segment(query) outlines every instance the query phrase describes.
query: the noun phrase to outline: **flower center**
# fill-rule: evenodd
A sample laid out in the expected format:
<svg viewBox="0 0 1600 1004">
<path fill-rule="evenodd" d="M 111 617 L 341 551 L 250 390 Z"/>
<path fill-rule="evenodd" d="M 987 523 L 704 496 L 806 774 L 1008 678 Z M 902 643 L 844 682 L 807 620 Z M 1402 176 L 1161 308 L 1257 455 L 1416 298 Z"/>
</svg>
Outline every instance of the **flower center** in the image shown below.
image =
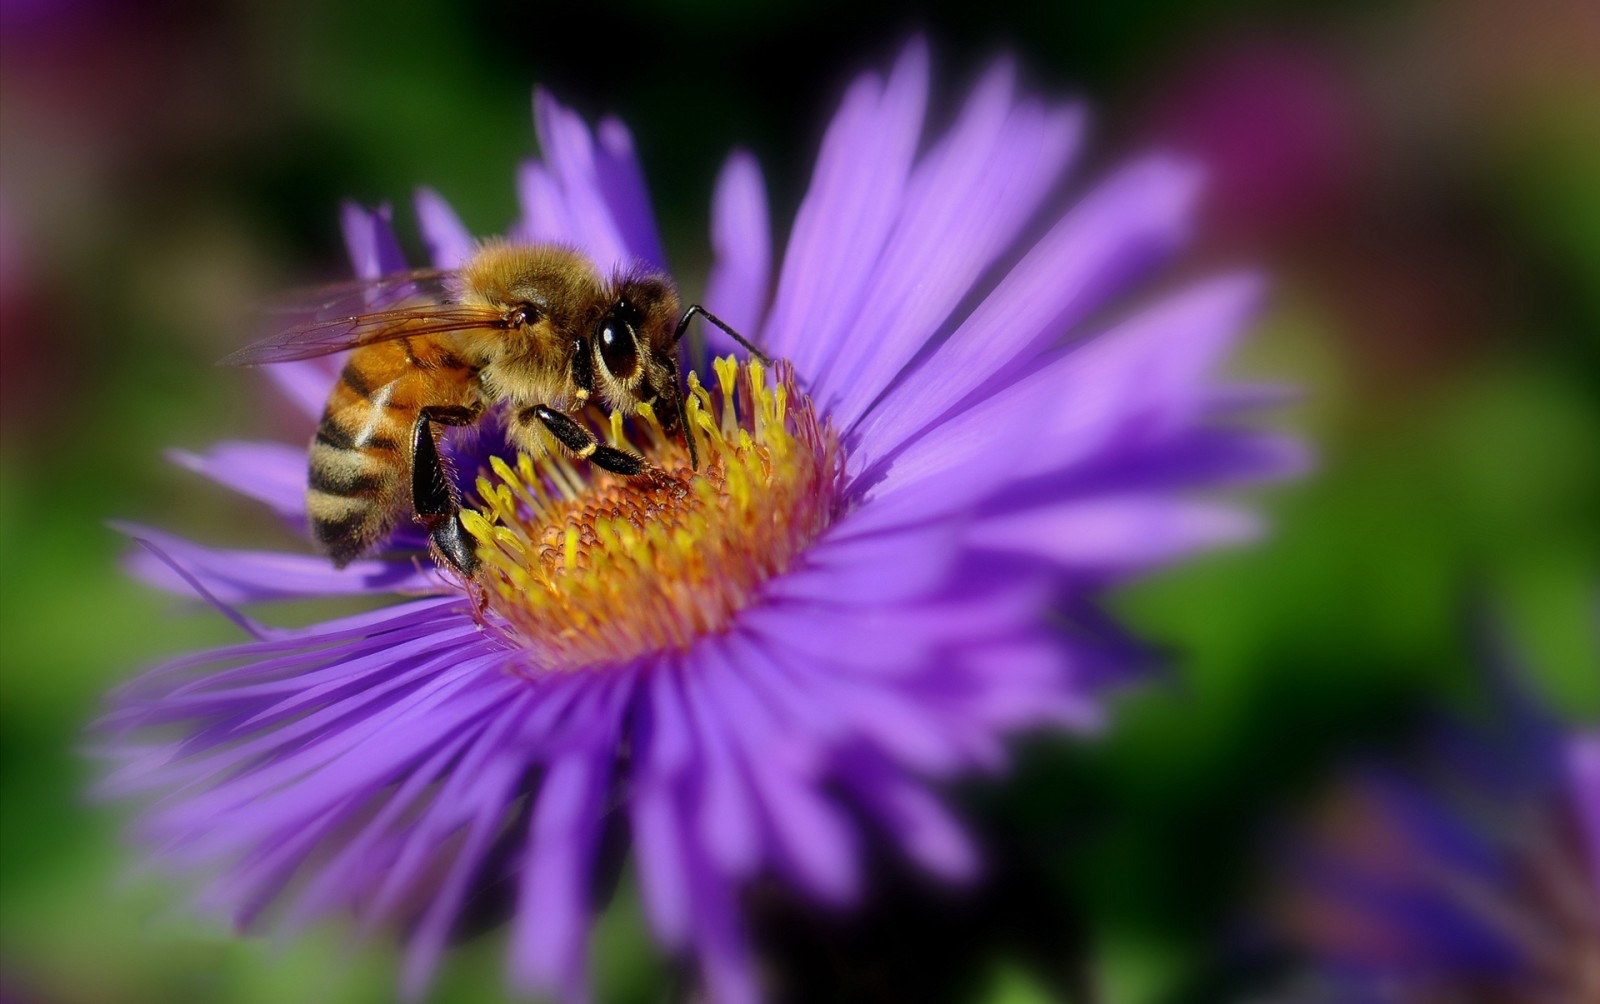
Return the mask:
<svg viewBox="0 0 1600 1004">
<path fill-rule="evenodd" d="M 489 622 L 544 670 L 568 670 L 624 662 L 655 651 L 688 649 L 700 636 L 724 631 L 770 577 L 783 573 L 832 520 L 840 494 L 843 459 L 835 432 L 817 420 L 811 401 L 796 389 L 792 368 L 780 362 L 773 385 L 759 362 L 740 364 L 730 358 L 713 361 L 718 387 L 714 393 L 689 374 L 688 426 L 699 437 L 701 470 L 692 472 L 681 435 L 667 435 L 649 405 L 639 405 L 639 420 L 627 429 L 620 413 L 611 415 L 609 438 L 612 445 L 636 450 L 674 478 L 666 482 L 616 477 L 550 449 L 539 459 L 520 454 L 515 467 L 492 457 L 493 476 L 478 477 L 478 507 L 462 511 L 463 525 L 475 539 L 481 564 L 477 577 L 497 618 Z"/>
</svg>

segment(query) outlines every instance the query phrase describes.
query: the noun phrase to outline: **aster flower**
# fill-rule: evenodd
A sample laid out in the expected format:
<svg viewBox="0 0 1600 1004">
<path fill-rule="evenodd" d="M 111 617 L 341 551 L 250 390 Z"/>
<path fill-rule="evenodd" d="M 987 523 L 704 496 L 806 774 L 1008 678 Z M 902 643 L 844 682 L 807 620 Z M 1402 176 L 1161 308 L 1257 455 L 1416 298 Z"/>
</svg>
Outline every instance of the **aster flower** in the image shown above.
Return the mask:
<svg viewBox="0 0 1600 1004">
<path fill-rule="evenodd" d="M 913 44 L 888 75 L 858 78 L 831 124 L 781 262 L 775 269 L 761 173 L 751 156 L 735 153 L 716 184 L 706 304 L 780 362 L 772 369 L 728 357 L 698 368 L 688 407 L 705 462 L 686 493 L 636 485 L 555 456 L 521 457 L 493 423 L 450 442 L 483 569 L 466 584 L 418 559 L 426 538 L 404 527 L 384 554 L 338 570 L 314 556 L 213 549 L 141 527 L 137 572 L 165 587 L 202 592 L 254 636 L 245 643 L 176 660 L 120 691 L 107 718 L 115 795 L 152 798 L 138 830 L 166 867 L 205 875 L 201 901 L 251 928 L 271 916 L 288 929 L 336 912 L 407 939 L 405 987 L 419 994 L 461 917 L 489 885 L 514 887 L 509 964 L 514 985 L 582 1000 L 601 832 L 627 825 L 648 921 L 665 948 L 693 959 L 712 999 L 738 1003 L 762 996 L 739 919 L 740 888 L 767 875 L 822 903 L 846 904 L 863 893 L 861 842 L 869 826 L 931 874 L 969 879 L 981 862 L 931 787 L 941 778 L 1004 766 L 1004 737 L 1024 728 L 1097 728 L 1105 689 L 1137 672 L 1143 653 L 1094 606 L 1096 591 L 1196 550 L 1249 539 L 1257 523 L 1234 506 L 1178 493 L 1285 475 L 1301 462 L 1296 445 L 1238 420 L 1276 398 L 1268 388 L 1212 383 L 1210 372 L 1248 322 L 1260 285 L 1246 274 L 1204 280 L 1113 320 L 1088 322 L 1181 244 L 1198 179 L 1181 163 L 1150 156 L 1101 181 L 1031 243 L 1018 243 L 1063 183 L 1080 146 L 1082 111 L 1016 96 L 1009 64 L 987 73 L 944 134 L 923 137 L 929 81 L 924 48 Z M 665 266 L 630 136 L 617 120 L 595 129 L 542 93 L 534 114 L 544 158 L 518 174 L 523 213 L 509 237 L 578 246 L 599 264 Z M 228 443 L 177 460 L 305 525 L 305 452 L 298 444 Z M 233 609 L 242 602 L 345 594 L 403 598 L 403 603 L 294 631 L 264 627 Z M 358 273 L 372 277 L 404 266 L 386 214 L 348 209 L 344 225 Z M 456 266 L 475 245 L 441 197 L 423 191 L 416 210 L 434 264 Z M 266 368 L 310 419 L 319 412 L 335 371 L 320 360 Z M 604 431 L 687 476 L 684 447 L 644 413 Z"/>
<path fill-rule="evenodd" d="M 1565 731 L 1505 679 L 1498 680 L 1500 720 L 1491 727 L 1468 728 L 1452 721 L 1434 732 L 1415 763 L 1368 763 L 1345 780 L 1289 844 L 1288 870 L 1272 911 L 1279 940 L 1312 961 L 1304 999 L 1412 1004 L 1460 1000 L 1569 1004 L 1600 999 L 1600 734 Z"/>
</svg>

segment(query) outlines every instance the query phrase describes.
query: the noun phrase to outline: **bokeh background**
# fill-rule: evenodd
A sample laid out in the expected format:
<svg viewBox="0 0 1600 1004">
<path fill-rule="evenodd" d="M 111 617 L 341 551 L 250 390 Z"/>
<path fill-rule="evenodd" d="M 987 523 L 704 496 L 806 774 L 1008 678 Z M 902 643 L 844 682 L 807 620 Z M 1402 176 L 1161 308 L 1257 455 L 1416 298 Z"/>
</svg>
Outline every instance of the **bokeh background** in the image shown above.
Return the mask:
<svg viewBox="0 0 1600 1004">
<path fill-rule="evenodd" d="M 924 31 L 952 95 L 999 52 L 1015 51 L 1037 91 L 1085 96 L 1095 109 L 1094 170 L 1151 145 L 1190 150 L 1213 170 L 1204 223 L 1184 270 L 1259 261 L 1275 275 L 1273 307 L 1237 367 L 1304 388 L 1279 421 L 1316 444 L 1318 471 L 1260 496 L 1276 530 L 1266 543 L 1168 571 L 1113 598 L 1113 608 L 1172 656 L 1170 685 L 1129 695 L 1104 742 L 1041 739 L 1020 745 L 1014 780 L 959 789 L 1001 866 L 984 892 L 948 900 L 884 875 L 882 900 L 861 920 L 777 923 L 784 950 L 865 999 L 952 999 L 1007 1004 L 1070 999 L 1078 987 L 1114 1004 L 1244 1000 L 1260 977 L 1231 950 L 1261 874 L 1261 836 L 1356 754 L 1399 748 L 1430 709 L 1483 710 L 1470 621 L 1490 610 L 1524 665 L 1528 686 L 1564 721 L 1600 719 L 1600 653 L 1596 649 L 1600 511 L 1600 6 L 1591 1 L 1184 0 L 870 7 L 838 0 L 752 5 L 732 0 L 573 5 L 425 0 L 206 4 L 181 0 L 4 0 L 0 5 L 0 418 L 0 986 L 7 1002 L 384 1001 L 392 996 L 393 960 L 381 947 L 348 951 L 336 935 L 242 940 L 193 918 L 174 890 L 133 872 L 115 811 L 89 804 L 84 732 L 107 689 L 163 655 L 233 638 L 223 619 L 125 581 L 112 517 L 152 522 L 213 543 L 289 543 L 281 527 L 163 460 L 163 449 L 274 432 L 278 407 L 262 380 L 212 364 L 246 337 L 241 307 L 284 286 L 344 277 L 335 209 L 342 198 L 394 203 L 408 239 L 413 187 L 432 184 L 483 234 L 514 216 L 513 165 L 534 151 L 528 94 L 537 81 L 589 114 L 617 112 L 633 127 L 675 266 L 691 294 L 704 267 L 709 186 L 728 149 L 742 143 L 760 155 L 780 222 L 800 200 L 820 132 L 847 77 Z M 599 928 L 599 986 L 612 1002 L 664 1001 L 671 968 L 653 953 L 627 885 Z M 438 1001 L 502 1000 L 498 935 L 467 943 L 446 970 Z M 920 972 L 926 996 L 895 973 Z"/>
</svg>

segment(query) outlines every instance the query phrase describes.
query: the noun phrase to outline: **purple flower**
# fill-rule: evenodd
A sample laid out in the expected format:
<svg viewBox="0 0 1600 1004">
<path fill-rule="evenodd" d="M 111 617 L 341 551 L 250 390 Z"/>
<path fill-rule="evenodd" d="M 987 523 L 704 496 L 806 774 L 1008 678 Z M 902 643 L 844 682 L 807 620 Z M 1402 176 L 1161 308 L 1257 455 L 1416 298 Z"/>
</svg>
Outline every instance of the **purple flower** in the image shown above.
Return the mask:
<svg viewBox="0 0 1600 1004">
<path fill-rule="evenodd" d="M 1373 763 L 1346 779 L 1289 844 L 1287 880 L 1275 894 L 1272 913 L 1279 941 L 1310 959 L 1315 969 L 1307 991 L 1337 1000 L 1416 1004 L 1446 1000 L 1557 1002 L 1600 1000 L 1600 733 L 1567 733 L 1513 689 L 1500 688 L 1498 728 L 1470 730 L 1454 724 L 1439 730 L 1418 761 L 1404 768 Z"/>
<path fill-rule="evenodd" d="M 1112 297 L 1168 258 L 1183 240 L 1198 179 L 1181 163 L 1150 156 L 1095 184 L 1050 228 L 1032 229 L 1079 151 L 1082 111 L 1015 96 L 1012 67 L 1001 63 L 979 83 L 947 131 L 925 139 L 926 52 L 913 44 L 889 74 L 857 79 L 826 134 L 812 183 L 775 269 L 761 173 L 751 156 L 734 154 L 716 186 L 706 304 L 781 362 L 773 371 L 723 360 L 689 403 L 708 460 L 687 494 L 634 487 L 558 457 L 522 458 L 493 426 L 453 441 L 483 570 L 468 584 L 418 561 L 425 537 L 406 527 L 387 554 L 337 570 L 313 555 L 215 550 L 142 528 L 138 572 L 161 586 L 202 592 L 252 634 L 250 642 L 173 661 L 115 695 L 110 792 L 156 796 L 139 829 L 165 866 L 206 875 L 202 901 L 253 927 L 267 911 L 289 928 L 341 911 L 407 939 L 406 988 L 419 994 L 459 920 L 495 885 L 512 887 L 511 974 L 516 986 L 586 997 L 586 947 L 603 831 L 627 824 L 648 920 L 664 947 L 692 958 L 712 999 L 733 1003 L 762 997 L 739 918 L 740 888 L 769 875 L 824 903 L 846 904 L 863 892 L 861 841 L 870 827 L 931 873 L 959 881 L 981 864 L 931 786 L 961 772 L 1002 768 L 1005 736 L 1026 728 L 1097 728 L 1103 689 L 1136 673 L 1144 655 L 1094 607 L 1096 592 L 1156 565 L 1255 534 L 1256 521 L 1231 505 L 1178 493 L 1284 476 L 1303 463 L 1295 443 L 1238 422 L 1279 397 L 1271 388 L 1213 382 L 1209 375 L 1249 320 L 1260 286 L 1249 274 L 1206 279 L 1106 320 Z M 613 119 L 594 130 L 542 93 L 534 110 L 544 161 L 525 165 L 517 178 L 524 212 L 511 237 L 576 245 L 600 264 L 664 262 L 628 131 Z M 306 455 L 299 445 L 231 443 L 176 459 L 303 525 Z M 399 604 L 301 630 L 265 628 L 232 609 L 239 602 L 337 595 L 406 596 Z M 370 277 L 404 267 L 386 215 L 350 210 L 344 224 L 358 272 Z M 457 265 L 475 244 L 441 197 L 424 190 L 416 209 L 435 264 Z M 319 412 L 335 371 L 320 360 L 266 368 L 311 418 Z M 682 463 L 681 447 L 644 417 L 614 429 L 665 466 Z"/>
</svg>

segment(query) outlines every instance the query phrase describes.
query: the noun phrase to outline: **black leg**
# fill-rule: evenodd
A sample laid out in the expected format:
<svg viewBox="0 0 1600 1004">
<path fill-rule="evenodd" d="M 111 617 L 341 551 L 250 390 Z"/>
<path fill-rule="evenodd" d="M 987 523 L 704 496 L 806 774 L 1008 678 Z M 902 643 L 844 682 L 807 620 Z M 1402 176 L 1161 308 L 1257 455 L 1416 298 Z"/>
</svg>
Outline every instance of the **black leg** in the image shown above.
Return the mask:
<svg viewBox="0 0 1600 1004">
<path fill-rule="evenodd" d="M 570 375 L 578 390 L 576 395 L 581 403 L 586 402 L 592 397 L 594 390 L 594 378 L 592 353 L 587 339 L 580 338 L 574 340 L 572 361 L 570 365 Z"/>
<path fill-rule="evenodd" d="M 674 345 L 681 341 L 694 315 L 699 314 L 726 333 L 763 363 L 770 365 L 771 361 L 768 357 L 727 324 L 698 304 L 693 304 L 686 309 L 678 324 L 674 334 Z"/>
<path fill-rule="evenodd" d="M 444 468 L 430 424 L 465 425 L 476 420 L 481 409 L 451 406 L 429 406 L 422 409 L 413 428 L 412 494 L 414 510 L 429 531 L 430 539 L 436 550 L 459 571 L 470 576 L 478 564 L 472 541 L 459 520 L 459 507 Z"/>
<path fill-rule="evenodd" d="M 524 409 L 517 413 L 517 420 L 526 426 L 536 419 L 566 448 L 579 458 L 584 459 L 608 471 L 626 476 L 657 475 L 662 474 L 636 454 L 601 444 L 589 430 L 567 415 L 542 405 Z"/>
<path fill-rule="evenodd" d="M 677 367 L 671 359 L 662 360 L 670 376 L 670 388 L 661 395 L 669 398 L 673 416 L 684 437 L 691 465 L 691 470 L 698 471 L 698 457 L 694 434 L 689 425 L 685 400 L 685 393 L 679 383 Z"/>
</svg>

